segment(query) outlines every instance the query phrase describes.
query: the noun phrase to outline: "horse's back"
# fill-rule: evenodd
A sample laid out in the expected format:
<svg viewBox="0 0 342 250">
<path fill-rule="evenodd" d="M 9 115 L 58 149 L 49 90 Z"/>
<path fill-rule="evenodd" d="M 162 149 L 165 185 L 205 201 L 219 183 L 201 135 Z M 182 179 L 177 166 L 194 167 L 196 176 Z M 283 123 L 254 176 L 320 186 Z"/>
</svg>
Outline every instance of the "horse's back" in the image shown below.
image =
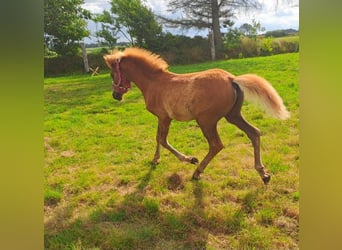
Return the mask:
<svg viewBox="0 0 342 250">
<path fill-rule="evenodd" d="M 185 121 L 186 120 L 198 119 L 199 116 L 204 115 L 212 117 L 212 119 L 218 119 L 227 114 L 232 107 L 235 101 L 235 92 L 231 80 L 234 76 L 225 71 L 217 69 L 213 69 L 200 72 L 181 75 L 176 75 L 169 83 L 168 87 L 164 88 L 161 101 L 166 111 L 172 119 L 181 120 Z"/>
</svg>

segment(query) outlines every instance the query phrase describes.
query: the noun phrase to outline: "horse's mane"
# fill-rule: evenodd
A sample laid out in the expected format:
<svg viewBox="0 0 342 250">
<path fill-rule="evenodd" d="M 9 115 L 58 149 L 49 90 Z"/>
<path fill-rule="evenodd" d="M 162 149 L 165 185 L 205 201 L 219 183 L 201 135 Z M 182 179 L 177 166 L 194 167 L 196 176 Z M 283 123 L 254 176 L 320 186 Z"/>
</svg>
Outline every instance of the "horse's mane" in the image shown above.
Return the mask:
<svg viewBox="0 0 342 250">
<path fill-rule="evenodd" d="M 112 51 L 112 53 L 108 55 L 104 56 L 104 58 L 106 62 L 109 67 L 118 60 L 122 60 L 124 58 L 129 58 L 139 62 L 140 63 L 154 70 L 160 71 L 166 71 L 168 67 L 168 66 L 167 62 L 163 60 L 160 56 L 144 49 L 138 48 L 127 48 L 123 51 L 120 51 L 116 49 Z"/>
</svg>

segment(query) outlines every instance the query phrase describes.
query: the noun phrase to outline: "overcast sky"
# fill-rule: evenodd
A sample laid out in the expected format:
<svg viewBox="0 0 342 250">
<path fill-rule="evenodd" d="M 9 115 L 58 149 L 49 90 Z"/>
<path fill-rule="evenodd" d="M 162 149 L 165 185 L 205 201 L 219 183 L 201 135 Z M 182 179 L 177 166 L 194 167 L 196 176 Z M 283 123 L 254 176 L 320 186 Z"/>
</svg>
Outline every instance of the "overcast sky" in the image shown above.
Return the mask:
<svg viewBox="0 0 342 250">
<path fill-rule="evenodd" d="M 252 23 L 253 19 L 260 22 L 262 27 L 265 27 L 266 31 L 269 31 L 279 29 L 287 29 L 291 28 L 295 29 L 299 29 L 299 13 L 298 0 L 293 0 L 291 4 L 280 4 L 276 9 L 275 0 L 258 0 L 263 4 L 264 8 L 262 10 L 254 12 L 246 13 L 241 12 L 236 14 L 236 18 L 232 20 L 235 22 L 235 27 L 240 27 L 244 23 Z M 109 0 L 85 0 L 83 7 L 93 13 L 100 13 L 104 10 L 110 10 L 110 5 Z M 165 16 L 169 16 L 170 14 L 167 10 L 167 4 L 168 0 L 146 0 L 147 4 L 152 10 L 154 13 Z M 172 28 L 171 33 L 183 34 L 189 36 L 200 35 L 204 36 L 209 32 L 204 30 L 200 31 L 192 30 L 188 31 L 173 29 Z M 89 30 L 93 33 L 95 32 L 96 28 L 94 23 L 90 21 L 88 25 Z M 93 38 L 92 40 L 86 38 L 84 42 L 94 42 L 97 40 Z"/>
</svg>

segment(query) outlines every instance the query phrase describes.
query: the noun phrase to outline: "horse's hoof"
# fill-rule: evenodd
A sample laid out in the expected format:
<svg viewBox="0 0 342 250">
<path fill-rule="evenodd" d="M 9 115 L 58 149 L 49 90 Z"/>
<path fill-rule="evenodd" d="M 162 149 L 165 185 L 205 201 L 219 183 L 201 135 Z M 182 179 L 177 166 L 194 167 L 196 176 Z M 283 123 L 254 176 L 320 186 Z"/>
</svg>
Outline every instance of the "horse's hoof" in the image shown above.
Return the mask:
<svg viewBox="0 0 342 250">
<path fill-rule="evenodd" d="M 150 162 L 152 166 L 155 166 L 159 164 L 160 160 L 161 159 L 157 159 L 157 160 L 154 159 Z"/>
<path fill-rule="evenodd" d="M 193 180 L 200 180 L 200 175 L 201 173 L 197 171 L 195 171 L 192 177 Z"/>
<path fill-rule="evenodd" d="M 271 178 L 272 177 L 268 174 L 266 174 L 262 179 L 265 185 L 267 185 L 269 182 Z"/>
<path fill-rule="evenodd" d="M 199 161 L 196 157 L 192 157 L 190 161 L 191 164 L 198 164 L 199 162 Z"/>
</svg>

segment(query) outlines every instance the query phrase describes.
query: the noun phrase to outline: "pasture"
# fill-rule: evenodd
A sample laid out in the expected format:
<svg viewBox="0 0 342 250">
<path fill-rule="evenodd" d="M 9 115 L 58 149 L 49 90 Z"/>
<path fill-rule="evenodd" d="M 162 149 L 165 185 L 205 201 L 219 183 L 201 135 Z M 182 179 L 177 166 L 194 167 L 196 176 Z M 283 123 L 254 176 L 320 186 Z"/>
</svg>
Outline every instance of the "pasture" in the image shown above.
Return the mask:
<svg viewBox="0 0 342 250">
<path fill-rule="evenodd" d="M 261 130 L 261 152 L 265 166 L 273 176 L 266 187 L 253 167 L 253 149 L 247 135 L 223 119 L 218 123 L 218 130 L 225 148 L 210 163 L 199 181 L 191 180 L 195 166 L 181 162 L 167 150 L 161 149 L 161 163 L 153 168 L 150 163 L 154 155 L 157 118 L 145 110 L 144 99 L 134 84 L 121 103 L 112 98 L 110 75 L 102 68 L 101 74 L 93 77 L 86 75 L 76 75 L 44 79 L 44 136 L 45 154 L 44 177 L 44 221 L 45 231 L 44 240 L 46 249 L 298 249 L 299 231 L 299 104 L 298 52 L 273 56 L 213 62 L 191 65 L 170 67 L 170 71 L 180 73 L 194 72 L 211 68 L 221 68 L 235 74 L 255 73 L 267 79 L 279 93 L 291 114 L 291 118 L 284 121 L 274 119 L 252 104 L 245 102 L 242 111 L 246 119 Z M 186 154 L 195 156 L 200 160 L 207 154 L 208 145 L 196 122 L 180 122 L 172 121 L 168 139 L 173 146 Z"/>
</svg>

